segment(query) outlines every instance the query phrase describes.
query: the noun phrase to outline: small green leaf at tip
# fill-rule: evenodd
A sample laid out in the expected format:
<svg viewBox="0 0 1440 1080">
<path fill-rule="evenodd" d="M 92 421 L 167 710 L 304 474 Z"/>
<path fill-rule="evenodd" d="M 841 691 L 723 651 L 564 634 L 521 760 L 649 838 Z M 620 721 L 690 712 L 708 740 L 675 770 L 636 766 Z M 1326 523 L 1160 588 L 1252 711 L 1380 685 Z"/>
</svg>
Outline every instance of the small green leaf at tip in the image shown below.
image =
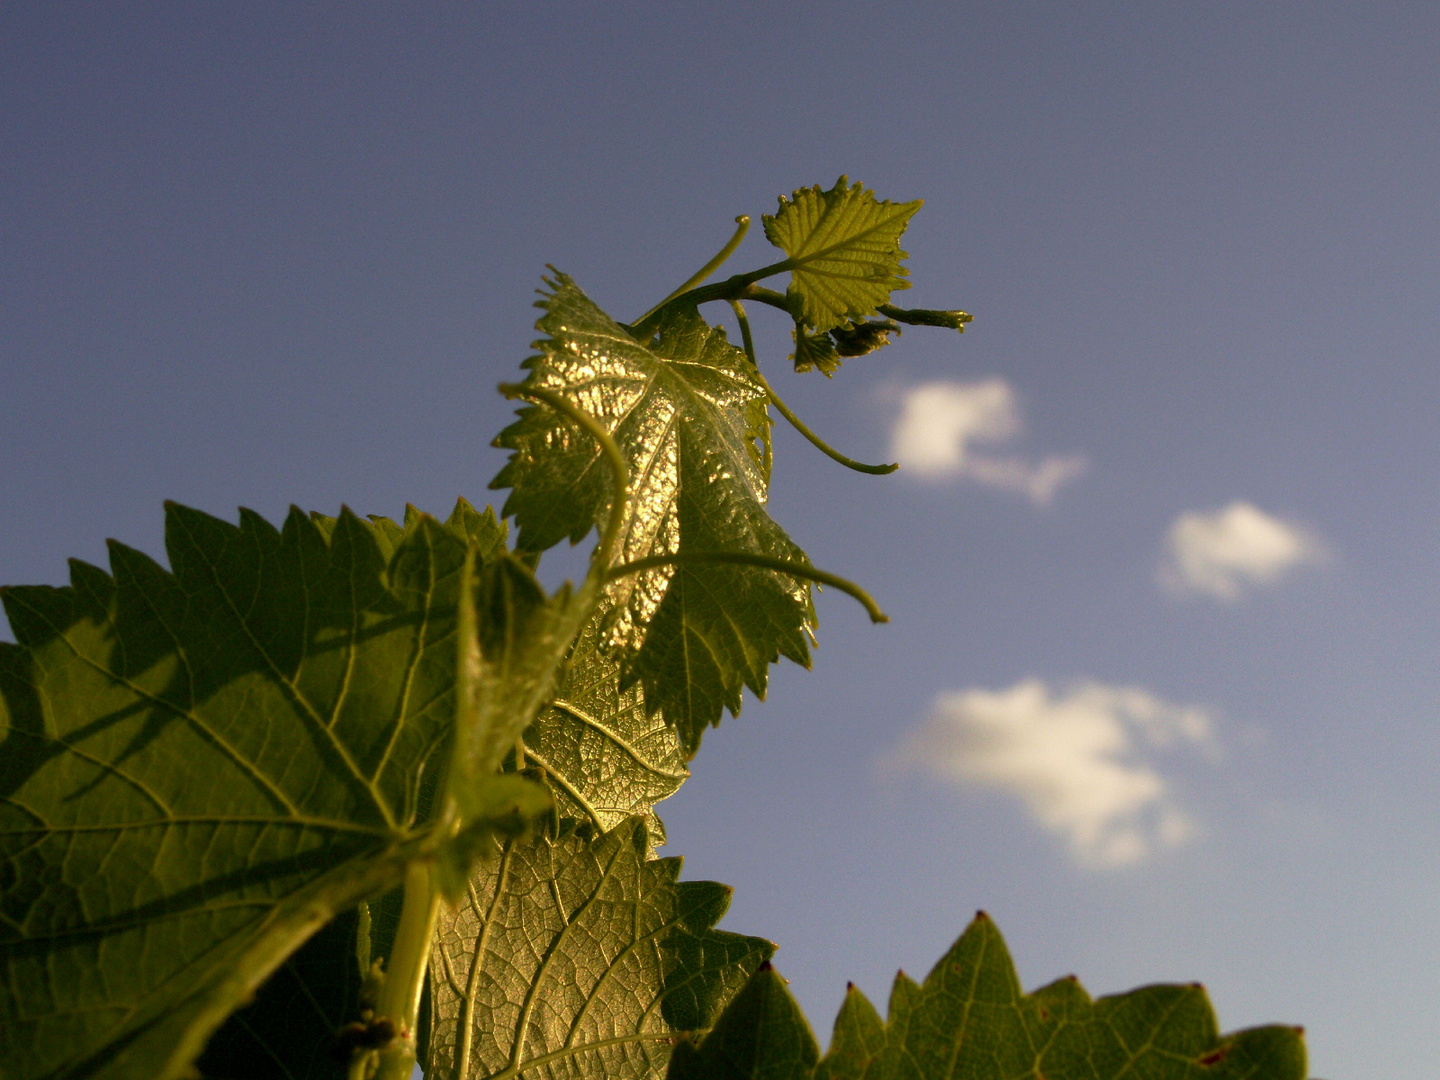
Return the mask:
<svg viewBox="0 0 1440 1080">
<path fill-rule="evenodd" d="M 909 287 L 907 270 L 900 264 L 907 254 L 899 248 L 899 238 L 922 202 L 893 203 L 879 201 L 859 183 L 850 186 L 843 175 L 828 192 L 818 186 L 796 190 L 788 202 L 782 195 L 777 215 L 762 218 L 767 238 L 788 255 L 785 265 L 792 273 L 790 293 L 800 319 L 814 331 L 826 331 L 848 320 L 861 319 L 876 313 L 878 305 L 887 303 L 892 292 Z"/>
</svg>

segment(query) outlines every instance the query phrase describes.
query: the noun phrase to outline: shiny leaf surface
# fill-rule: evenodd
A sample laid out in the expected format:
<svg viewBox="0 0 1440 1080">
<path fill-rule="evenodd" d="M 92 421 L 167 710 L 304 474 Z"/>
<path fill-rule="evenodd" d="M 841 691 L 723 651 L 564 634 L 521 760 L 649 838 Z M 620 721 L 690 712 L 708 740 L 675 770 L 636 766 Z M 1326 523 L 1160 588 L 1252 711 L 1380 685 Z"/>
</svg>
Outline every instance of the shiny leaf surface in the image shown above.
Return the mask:
<svg viewBox="0 0 1440 1080">
<path fill-rule="evenodd" d="M 764 391 L 748 358 L 691 310 L 674 311 L 663 321 L 657 340 L 648 346 L 635 340 L 599 309 L 564 275 L 557 275 L 553 292 L 542 300 L 540 353 L 526 361 L 527 383 L 561 393 L 613 435 L 630 469 L 631 500 L 622 508 L 622 561 L 696 552 L 738 552 L 803 562 L 805 557 L 766 512 L 769 430 Z M 782 655 L 808 665 L 808 631 L 814 620 L 807 584 L 771 569 L 700 562 L 651 568 L 613 581 L 608 592 L 611 614 L 604 645 L 621 648 L 623 684 L 643 683 L 647 709 L 662 710 L 692 754 L 706 725 L 717 723 L 724 708 L 738 714 L 743 686 L 763 697 L 769 664 Z M 597 440 L 551 408 L 531 405 L 495 442 L 514 453 L 491 486 L 512 488 L 504 509 L 519 525 L 518 549 L 540 551 L 568 537 L 574 543 L 608 519 L 614 492 Z"/>
</svg>

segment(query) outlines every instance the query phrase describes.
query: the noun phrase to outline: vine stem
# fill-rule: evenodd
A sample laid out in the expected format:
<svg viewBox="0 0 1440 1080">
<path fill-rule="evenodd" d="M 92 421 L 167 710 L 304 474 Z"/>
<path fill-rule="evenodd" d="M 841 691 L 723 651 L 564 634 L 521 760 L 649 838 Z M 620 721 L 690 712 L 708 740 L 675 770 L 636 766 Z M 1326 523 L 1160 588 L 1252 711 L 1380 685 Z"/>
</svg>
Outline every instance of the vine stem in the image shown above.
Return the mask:
<svg viewBox="0 0 1440 1080">
<path fill-rule="evenodd" d="M 402 908 L 390 963 L 376 1006 L 376 1016 L 392 1019 L 398 1030 L 396 1040 L 379 1052 L 379 1067 L 374 1080 L 408 1080 L 416 1063 L 416 1033 L 420 1000 L 433 940 L 440 896 L 435 884 L 429 860 L 411 861 L 406 870 Z"/>
<path fill-rule="evenodd" d="M 794 563 L 777 557 L 741 552 L 713 551 L 696 551 L 646 557 L 611 568 L 604 577 L 608 581 L 654 568 L 692 563 L 722 563 L 754 566 L 779 572 L 834 587 L 856 599 L 866 610 L 873 623 L 887 623 L 889 618 L 869 594 L 859 586 L 841 577 L 805 564 Z"/>
<path fill-rule="evenodd" d="M 722 249 L 698 271 L 638 319 L 634 325 L 638 326 L 656 313 L 671 300 L 698 286 L 726 261 L 738 247 L 748 230 L 751 218 L 747 215 L 740 215 L 735 218 L 737 226 L 736 232 Z"/>
<path fill-rule="evenodd" d="M 855 471 L 872 475 L 886 475 L 898 469 L 898 463 L 875 465 L 860 462 L 837 451 L 811 430 L 785 403 L 773 389 L 759 368 L 748 318 L 739 299 L 730 299 L 729 302 L 739 322 L 744 350 L 754 366 L 754 373 L 771 402 L 788 422 L 813 445 L 831 459 Z"/>
</svg>

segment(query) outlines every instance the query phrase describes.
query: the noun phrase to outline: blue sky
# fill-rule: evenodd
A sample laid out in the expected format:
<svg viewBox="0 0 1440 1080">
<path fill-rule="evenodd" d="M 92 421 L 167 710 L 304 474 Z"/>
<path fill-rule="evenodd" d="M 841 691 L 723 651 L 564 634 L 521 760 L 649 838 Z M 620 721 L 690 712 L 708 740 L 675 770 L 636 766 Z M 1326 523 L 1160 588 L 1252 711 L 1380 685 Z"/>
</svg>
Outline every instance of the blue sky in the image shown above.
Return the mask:
<svg viewBox="0 0 1440 1080">
<path fill-rule="evenodd" d="M 865 583 L 894 619 L 874 628 L 844 596 L 823 595 L 815 670 L 778 667 L 769 696 L 708 735 L 690 784 L 660 809 L 688 873 L 736 886 L 728 927 L 779 941 L 778 961 L 824 1040 L 848 978 L 882 1002 L 897 966 L 921 976 L 979 907 L 996 916 L 1029 987 L 1073 971 L 1097 994 L 1152 980 L 1203 980 L 1226 1028 L 1276 1020 L 1306 1024 L 1316 1076 L 1397 1080 L 1440 1071 L 1440 677 L 1437 243 L 1440 239 L 1440 10 L 1425 4 L 840 4 L 786 5 L 73 5 L 5 4 L 0 27 L 0 581 L 61 584 L 67 555 L 103 563 L 106 536 L 159 554 L 163 498 L 229 516 L 242 504 L 276 519 L 288 505 L 392 514 L 481 500 L 502 459 L 488 444 L 511 410 L 492 389 L 529 353 L 538 275 L 552 262 L 621 320 L 642 313 L 721 246 L 736 214 L 771 212 L 777 195 L 847 173 L 890 200 L 926 199 L 905 237 L 914 288 L 897 300 L 975 313 L 965 336 L 918 329 L 833 378 L 786 374 L 787 328 L 756 312 L 758 346 L 779 391 L 811 425 L 854 456 L 879 460 L 898 447 L 910 466 L 885 479 L 846 473 L 780 431 L 772 512 L 819 565 Z M 757 228 L 730 264 L 736 271 L 773 260 Z"/>
</svg>

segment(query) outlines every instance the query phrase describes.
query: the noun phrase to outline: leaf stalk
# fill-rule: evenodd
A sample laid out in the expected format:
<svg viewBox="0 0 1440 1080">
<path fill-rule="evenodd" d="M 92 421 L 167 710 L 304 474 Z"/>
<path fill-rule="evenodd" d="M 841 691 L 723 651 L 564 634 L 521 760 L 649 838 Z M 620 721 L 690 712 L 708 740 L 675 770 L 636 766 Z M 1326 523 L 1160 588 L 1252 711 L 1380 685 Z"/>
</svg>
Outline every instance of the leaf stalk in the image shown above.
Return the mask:
<svg viewBox="0 0 1440 1080">
<path fill-rule="evenodd" d="M 760 371 L 748 319 L 739 300 L 731 299 L 730 304 L 740 325 L 744 350 L 755 367 L 754 373 L 767 394 L 770 401 L 792 426 L 826 456 L 855 471 L 872 475 L 886 475 L 898 469 L 898 463 L 879 465 L 865 464 L 849 457 L 834 449 L 811 430 L 783 401 L 773 389 Z"/>
<path fill-rule="evenodd" d="M 738 247 L 748 231 L 751 219 L 748 215 L 740 215 L 736 217 L 737 229 L 733 236 L 717 254 L 698 271 L 637 320 L 636 326 L 643 322 L 673 299 L 698 286 L 726 261 Z"/>
<path fill-rule="evenodd" d="M 435 883 L 429 859 L 411 861 L 406 869 L 402 907 L 390 962 L 376 1007 L 377 1016 L 391 1019 L 397 1027 L 397 1038 L 381 1051 L 376 1080 L 408 1080 L 416 1062 L 416 1036 L 420 1000 L 433 942 L 440 895 Z"/>
</svg>

